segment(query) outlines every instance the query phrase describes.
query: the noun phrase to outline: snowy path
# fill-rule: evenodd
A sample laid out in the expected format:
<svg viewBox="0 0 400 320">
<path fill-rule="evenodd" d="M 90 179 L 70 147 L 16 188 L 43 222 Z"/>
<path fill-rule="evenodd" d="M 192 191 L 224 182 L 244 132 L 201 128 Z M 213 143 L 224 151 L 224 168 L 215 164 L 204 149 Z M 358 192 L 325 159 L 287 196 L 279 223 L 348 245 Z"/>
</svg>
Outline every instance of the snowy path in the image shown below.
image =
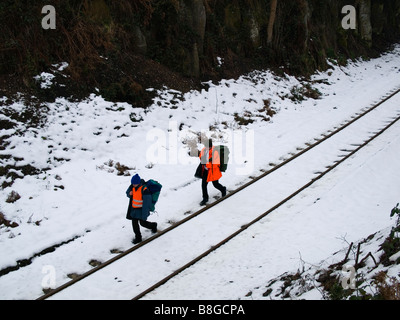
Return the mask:
<svg viewBox="0 0 400 320">
<path fill-rule="evenodd" d="M 16 229 L 0 225 L 0 271 L 19 266 L 19 270 L 0 274 L 0 299 L 34 299 L 42 295 L 44 287 L 62 285 L 75 276 L 93 269 L 93 262 L 103 262 L 130 248 L 133 236 L 130 222 L 125 219 L 127 200 L 125 193 L 132 175 L 138 173 L 145 179 L 155 178 L 164 185 L 156 213 L 150 217 L 163 230 L 200 209 L 201 191 L 200 182 L 192 179 L 198 160 L 188 156 L 188 143 L 202 134 L 216 137 L 218 144 L 240 143 L 233 149 L 230 167 L 221 180 L 230 190 L 234 190 L 315 141 L 322 133 L 340 126 L 344 121 L 381 100 L 383 95 L 400 85 L 400 45 L 391 51 L 368 61 L 349 61 L 348 66 L 335 66 L 325 72 L 318 72 L 306 82 L 287 75 L 278 76 L 269 71 L 256 71 L 237 79 L 225 79 L 207 89 L 183 94 L 167 88 L 159 91 L 153 105 L 147 111 L 125 103 L 112 103 L 95 94 L 82 101 L 74 102 L 59 97 L 54 103 L 46 103 L 47 119 L 43 127 L 31 127 L 19 119 L 30 106 L 22 99 L 0 108 L 0 118 L 13 124 L 13 129 L 0 129 L 0 135 L 9 145 L 0 152 L 0 167 L 10 167 L 10 174 L 20 177 L 0 194 L 0 211 L 8 220 L 20 224 Z M 236 289 L 236 280 L 223 281 L 238 274 L 250 284 L 252 276 L 257 278 L 253 285 L 260 285 L 257 260 L 269 266 L 266 277 L 291 268 L 298 262 L 298 251 L 306 252 L 289 243 L 288 250 L 274 250 L 281 238 L 283 244 L 287 233 L 300 242 L 308 240 L 299 230 L 307 230 L 308 224 L 327 236 L 319 245 L 320 253 L 304 258 L 312 261 L 326 255 L 343 242 L 335 238 L 352 234 L 358 239 L 360 228 L 376 231 L 387 222 L 386 212 L 399 202 L 398 167 L 391 157 L 394 153 L 382 153 L 381 163 L 375 163 L 376 168 L 364 168 L 365 159 L 356 167 L 361 173 L 356 175 L 343 167 L 335 172 L 348 172 L 337 177 L 333 172 L 312 187 L 266 218 L 267 224 L 259 224 L 260 231 L 249 238 L 255 240 L 266 229 L 272 238 L 262 238 L 267 245 L 248 242 L 248 255 L 238 252 L 238 262 L 252 261 L 251 265 L 239 264 L 231 270 L 219 269 L 212 263 L 208 266 L 198 262 L 203 269 L 215 270 L 215 277 L 221 279 L 225 293 L 207 283 L 208 275 L 204 276 L 204 285 L 209 285 L 217 297 L 243 297 Z M 274 178 L 277 184 L 267 190 L 258 203 L 245 199 L 252 206 L 241 215 L 234 212 L 226 218 L 223 206 L 218 205 L 205 219 L 205 227 L 192 223 L 193 228 L 169 238 L 162 236 L 155 249 L 144 250 L 139 259 L 152 259 L 152 250 L 157 256 L 154 261 L 161 261 L 150 275 L 156 275 L 157 279 L 179 267 L 179 261 L 186 261 L 186 252 L 180 258 L 164 251 L 172 245 L 194 239 L 196 251 L 204 251 L 217 237 L 213 234 L 226 233 L 239 227 L 243 220 L 249 221 L 256 213 L 268 210 L 263 206 L 274 202 L 275 195 L 279 193 L 281 199 L 290 192 L 289 185 L 303 184 L 301 179 L 310 179 L 340 154 L 334 147 L 312 160 L 322 166 L 309 172 L 288 172 L 284 178 Z M 332 224 L 339 213 L 348 214 L 361 209 L 366 218 L 359 224 Z M 295 100 L 292 93 L 310 85 L 321 93 L 320 99 Z M 305 207 L 316 208 L 327 213 L 325 223 L 311 214 L 299 214 Z M 43 171 L 36 175 L 25 175 L 20 169 L 28 164 Z M 362 140 L 364 133 L 348 133 L 345 145 Z M 115 166 L 117 162 L 129 166 L 128 176 L 119 176 Z M 7 197 L 13 190 L 22 196 L 16 203 L 6 203 Z M 187 297 L 196 297 L 196 289 L 202 282 L 186 285 L 191 292 Z M 234 267 L 236 258 L 231 254 L 220 258 Z M 266 119 L 266 104 L 277 112 L 270 120 Z M 1 184 L 13 180 L 4 174 L 0 179 Z M 249 124 L 239 125 L 237 118 L 250 120 Z M 220 193 L 209 186 L 210 198 Z M 377 218 L 371 209 L 380 209 L 382 217 Z M 148 274 L 139 262 L 139 275 Z M 133 286 L 140 285 L 143 291 L 145 284 L 132 280 Z M 247 133 L 254 133 L 254 139 L 247 139 Z M 233 209 L 240 208 L 238 204 L 229 204 Z M 143 230 L 145 240 L 151 233 Z M 0 97 L 3 102 L 9 101 L 9 97 Z M 206 289 L 199 297 L 207 296 Z M 61 245 L 51 252 L 53 245 Z M 272 248 L 264 254 L 266 246 Z M 133 290 L 128 297 L 136 296 Z M 44 250 L 45 254 L 36 256 Z"/>
<path fill-rule="evenodd" d="M 138 294 L 225 238 L 304 185 L 311 181 L 315 176 L 316 172 L 320 172 L 340 158 L 340 150 L 355 149 L 351 145 L 361 143 L 369 138 L 373 132 L 382 128 L 386 122 L 399 113 L 400 93 L 346 129 L 288 164 L 240 192 L 236 194 L 169 233 L 149 243 L 111 265 L 53 296 L 54 299 L 130 299 Z M 341 222 L 336 222 L 335 226 L 344 226 L 347 216 L 342 218 Z M 189 297 L 183 293 L 179 298 Z M 306 235 L 308 241 L 315 240 Z M 203 298 L 224 298 L 207 296 Z M 328 230 L 335 233 L 338 229 L 332 230 Z M 292 239 L 297 242 L 303 239 Z M 209 289 L 208 294 L 215 291 Z M 338 217 L 337 212 L 331 211 Z M 325 180 L 332 179 L 328 176 Z"/>
<path fill-rule="evenodd" d="M 388 215 L 395 204 L 392 199 L 399 199 L 400 189 L 400 163 L 398 159 L 400 152 L 400 124 L 398 123 L 322 179 L 255 225 L 246 230 L 237 237 L 203 259 L 198 263 L 184 271 L 172 280 L 144 297 L 144 299 L 162 300 L 197 299 L 201 300 L 274 299 L 262 297 L 264 284 L 288 271 L 295 272 L 304 265 L 314 265 L 340 250 L 347 250 L 349 242 L 357 241 L 393 224 Z M 316 290 L 308 299 L 322 299 Z"/>
</svg>

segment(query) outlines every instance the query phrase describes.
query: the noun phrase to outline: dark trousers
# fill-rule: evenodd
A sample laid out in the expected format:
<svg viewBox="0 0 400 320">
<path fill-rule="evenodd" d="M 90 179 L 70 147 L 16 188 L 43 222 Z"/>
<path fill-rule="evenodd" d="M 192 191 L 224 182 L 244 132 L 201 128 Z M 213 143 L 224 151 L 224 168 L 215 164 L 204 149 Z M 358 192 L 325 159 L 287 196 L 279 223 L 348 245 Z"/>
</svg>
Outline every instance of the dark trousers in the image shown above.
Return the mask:
<svg viewBox="0 0 400 320">
<path fill-rule="evenodd" d="M 207 174 L 204 174 L 202 178 L 202 190 L 203 200 L 207 200 L 207 202 L 209 198 L 207 188 L 208 183 L 207 180 Z M 221 192 L 223 192 L 225 189 L 225 187 L 220 184 L 219 181 L 219 180 L 215 181 L 212 181 L 213 186 Z"/>
<path fill-rule="evenodd" d="M 149 222 L 147 221 L 134 218 L 132 220 L 132 225 L 134 233 L 137 238 L 141 238 L 141 234 L 139 224 L 139 222 L 141 226 L 146 228 L 148 229 L 152 229 L 155 225 L 155 223 Z"/>
</svg>

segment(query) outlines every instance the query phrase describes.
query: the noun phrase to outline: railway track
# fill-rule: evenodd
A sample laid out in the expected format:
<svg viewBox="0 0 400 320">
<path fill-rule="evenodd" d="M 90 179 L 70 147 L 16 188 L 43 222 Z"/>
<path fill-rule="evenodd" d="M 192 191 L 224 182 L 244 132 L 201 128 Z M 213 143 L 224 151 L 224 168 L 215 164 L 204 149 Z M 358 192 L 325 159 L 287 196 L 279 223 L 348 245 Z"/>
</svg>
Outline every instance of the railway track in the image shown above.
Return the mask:
<svg viewBox="0 0 400 320">
<path fill-rule="evenodd" d="M 112 299 L 141 298 L 220 247 L 306 189 L 326 175 L 400 120 L 400 107 L 389 101 L 400 93 L 400 89 L 393 92 L 380 102 L 358 114 L 338 128 L 325 134 L 314 143 L 230 193 L 226 197 L 207 206 L 159 233 L 73 280 L 38 298 L 40 300 L 51 298 L 62 299 L 101 299 L 105 298 Z M 253 200 L 255 195 L 268 211 L 260 213 L 241 215 L 237 204 L 242 203 L 248 206 Z M 289 180 L 283 190 L 276 191 L 277 196 L 266 197 L 264 191 L 283 179 Z M 317 154 L 326 154 L 326 163 L 315 163 L 315 159 L 321 159 Z M 187 252 L 184 262 L 180 256 L 174 255 L 174 251 Z M 147 269 L 146 276 L 142 276 L 141 269 Z M 193 237 L 193 230 L 198 230 L 197 237 Z M 360 140 L 351 137 L 365 137 Z M 183 239 L 178 244 L 175 239 Z M 222 225 L 224 230 L 219 230 Z"/>
</svg>

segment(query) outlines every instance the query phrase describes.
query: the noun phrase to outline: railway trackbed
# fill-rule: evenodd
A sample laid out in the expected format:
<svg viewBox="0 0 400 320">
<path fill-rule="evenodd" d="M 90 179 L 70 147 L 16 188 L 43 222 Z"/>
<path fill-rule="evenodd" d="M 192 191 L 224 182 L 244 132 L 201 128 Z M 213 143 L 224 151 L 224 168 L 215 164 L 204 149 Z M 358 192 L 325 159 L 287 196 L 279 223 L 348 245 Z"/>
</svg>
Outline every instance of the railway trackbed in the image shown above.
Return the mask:
<svg viewBox="0 0 400 320">
<path fill-rule="evenodd" d="M 362 113 L 356 115 L 341 127 L 327 133 L 306 148 L 230 193 L 225 197 L 192 214 L 174 225 L 84 274 L 40 297 L 37 299 L 139 299 L 171 279 L 226 243 L 231 240 L 325 176 L 391 127 L 400 121 L 399 90 L 396 90 L 380 102 Z M 258 207 L 269 208 L 264 212 L 251 212 L 250 207 Z M 279 189 L 273 187 L 279 185 Z"/>
</svg>

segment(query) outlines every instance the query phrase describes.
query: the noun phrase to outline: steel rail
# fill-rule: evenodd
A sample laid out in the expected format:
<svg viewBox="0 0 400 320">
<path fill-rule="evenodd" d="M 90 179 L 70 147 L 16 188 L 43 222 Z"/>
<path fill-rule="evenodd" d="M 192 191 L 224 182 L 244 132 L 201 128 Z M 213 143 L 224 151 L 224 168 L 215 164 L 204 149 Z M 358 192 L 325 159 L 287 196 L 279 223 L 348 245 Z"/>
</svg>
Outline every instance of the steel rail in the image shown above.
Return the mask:
<svg viewBox="0 0 400 320">
<path fill-rule="evenodd" d="M 37 298 L 36 300 L 44 300 L 65 289 L 120 259 L 133 252 L 150 242 L 173 230 L 183 224 L 215 206 L 253 184 L 261 179 L 262 179 L 294 160 L 303 154 L 311 150 L 323 142 L 342 131 L 349 126 L 377 108 L 400 92 L 400 89 L 397 89 L 390 91 L 391 93 L 380 101 L 362 113 L 356 113 L 350 120 L 340 127 L 326 134 L 321 134 L 322 138 L 317 140 L 312 144 L 260 175 L 234 190 L 228 192 L 226 196 L 217 200 L 201 209 L 195 212 L 189 216 L 179 221 L 173 225 L 159 232 L 155 235 L 147 239 L 101 264 L 71 280 L 43 295 Z"/>
<path fill-rule="evenodd" d="M 133 298 L 132 300 L 139 300 L 149 293 L 160 287 L 186 269 L 187 269 L 195 264 L 211 253 L 215 251 L 247 229 L 264 218 L 300 193 L 308 188 L 323 177 L 352 156 L 386 131 L 400 120 L 400 115 L 396 119 L 369 139 L 367 140 L 340 160 L 335 162 L 333 165 L 328 167 L 328 169 L 321 173 L 306 184 L 281 201 L 262 214 L 243 226 L 238 230 L 206 251 L 189 262 L 166 277 Z"/>
</svg>

